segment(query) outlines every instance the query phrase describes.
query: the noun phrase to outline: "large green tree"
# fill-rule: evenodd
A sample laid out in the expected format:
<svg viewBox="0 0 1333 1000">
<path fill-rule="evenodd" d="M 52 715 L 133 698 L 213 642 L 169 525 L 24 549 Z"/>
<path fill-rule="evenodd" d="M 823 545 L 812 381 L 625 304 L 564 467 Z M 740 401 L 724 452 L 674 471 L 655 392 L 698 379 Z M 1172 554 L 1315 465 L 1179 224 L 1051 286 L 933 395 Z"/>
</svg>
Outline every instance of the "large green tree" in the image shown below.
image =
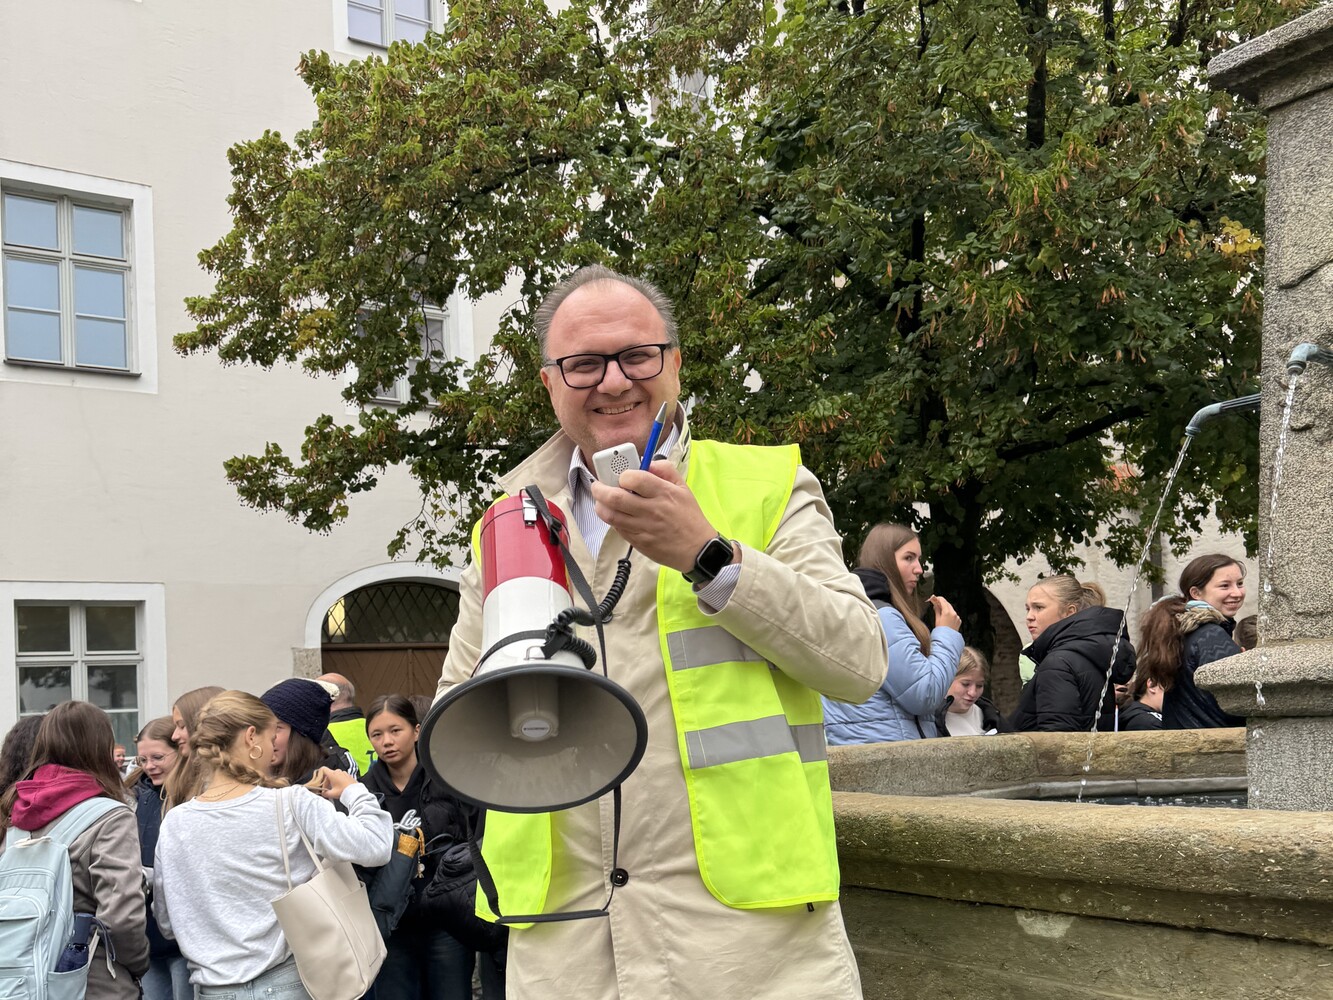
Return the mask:
<svg viewBox="0 0 1333 1000">
<path fill-rule="evenodd" d="M 1264 137 L 1258 113 L 1207 87 L 1205 64 L 1219 50 L 1297 14 L 1307 3 L 1107 0 L 1096 6 L 1036 0 L 886 0 L 848 3 L 754 0 L 577 1 L 555 14 L 539 0 L 458 0 L 442 33 L 350 65 L 310 52 L 299 68 L 317 103 L 318 120 L 289 141 L 272 132 L 233 148 L 232 230 L 201 256 L 217 287 L 187 304 L 198 327 L 177 337 L 178 348 L 266 366 L 295 360 L 314 373 L 356 372 L 343 395 L 364 408 L 356 423 L 319 415 L 297 453 L 275 445 L 225 464 L 243 499 L 325 531 L 347 514 L 347 496 L 373 487 L 385 467 L 403 463 L 422 484 L 423 510 L 390 544 L 442 559 L 492 491 L 491 479 L 551 431 L 529 319 L 546 288 L 577 265 L 597 261 L 653 278 L 677 302 L 696 434 L 748 442 L 799 441 L 853 547 L 870 524 L 887 518 L 919 524 L 941 591 L 953 597 L 975 642 L 990 644 L 982 584 L 1010 558 L 1041 552 L 1059 566 L 1100 530 L 1121 559 L 1135 552 L 1188 417 L 1198 406 L 1257 388 Z M 1166 529 L 1181 542 L 1208 509 L 1254 536 L 1258 425 L 1239 417 L 1207 431 L 1185 465 Z M 422 358 L 421 304 L 518 288 L 488 355 L 469 368 L 438 354 Z M 377 388 L 407 374 L 411 400 L 396 409 L 373 405 Z"/>
</svg>

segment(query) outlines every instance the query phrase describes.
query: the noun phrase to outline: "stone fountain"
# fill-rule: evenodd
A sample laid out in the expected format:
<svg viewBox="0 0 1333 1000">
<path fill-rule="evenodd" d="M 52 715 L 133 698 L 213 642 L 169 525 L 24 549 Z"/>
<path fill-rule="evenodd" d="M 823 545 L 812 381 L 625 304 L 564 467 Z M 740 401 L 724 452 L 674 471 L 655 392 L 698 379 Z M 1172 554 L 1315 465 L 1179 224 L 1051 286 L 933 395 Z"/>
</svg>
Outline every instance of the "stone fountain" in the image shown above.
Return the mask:
<svg viewBox="0 0 1333 1000">
<path fill-rule="evenodd" d="M 1260 554 L 1273 551 L 1258 649 L 1210 666 L 1197 675 L 1228 711 L 1248 718 L 1246 730 L 1099 734 L 1092 773 L 1083 772 L 1089 734 L 1037 734 L 833 748 L 830 753 L 844 885 L 843 908 L 868 998 L 1003 998 L 1016 1000 L 1126 998 L 1333 998 L 1333 790 L 1333 547 L 1326 540 L 1333 522 L 1333 369 L 1310 363 L 1295 394 L 1275 517 L 1261 517 Z M 1210 67 L 1211 80 L 1260 104 L 1269 114 L 1262 444 L 1265 513 L 1285 405 L 1287 362 L 1296 344 L 1333 342 L 1329 303 L 1333 301 L 1333 7 L 1322 8 L 1221 56 Z M 1130 793 L 1166 795 L 1248 786 L 1248 809 L 1211 809 L 1063 803 L 1086 777 L 1091 795 Z"/>
</svg>

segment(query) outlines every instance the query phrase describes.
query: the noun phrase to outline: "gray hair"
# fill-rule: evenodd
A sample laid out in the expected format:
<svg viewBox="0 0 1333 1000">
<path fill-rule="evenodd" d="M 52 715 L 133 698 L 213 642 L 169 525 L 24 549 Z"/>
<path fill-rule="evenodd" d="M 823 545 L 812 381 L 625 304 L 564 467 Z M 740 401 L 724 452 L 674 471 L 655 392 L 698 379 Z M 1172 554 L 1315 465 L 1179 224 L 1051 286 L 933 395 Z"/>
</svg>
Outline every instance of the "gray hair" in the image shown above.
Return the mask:
<svg viewBox="0 0 1333 1000">
<path fill-rule="evenodd" d="M 572 293 L 587 285 L 603 283 L 618 283 L 631 287 L 648 299 L 663 321 L 665 335 L 672 346 L 679 348 L 679 341 L 672 304 L 666 295 L 654 284 L 644 279 L 622 274 L 604 266 L 595 264 L 582 267 L 556 285 L 547 295 L 534 314 L 534 324 L 543 360 L 547 362 L 547 345 L 551 323 L 557 310 Z"/>
</svg>

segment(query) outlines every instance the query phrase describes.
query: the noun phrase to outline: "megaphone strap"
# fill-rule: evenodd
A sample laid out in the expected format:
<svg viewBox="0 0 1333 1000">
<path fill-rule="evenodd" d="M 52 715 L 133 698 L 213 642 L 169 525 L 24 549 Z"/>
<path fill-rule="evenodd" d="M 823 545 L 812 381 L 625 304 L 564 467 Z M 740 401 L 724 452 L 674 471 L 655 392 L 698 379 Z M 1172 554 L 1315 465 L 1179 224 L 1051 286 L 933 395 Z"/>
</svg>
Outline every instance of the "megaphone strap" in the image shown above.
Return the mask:
<svg viewBox="0 0 1333 1000">
<path fill-rule="evenodd" d="M 477 824 L 468 837 L 468 845 L 478 884 L 485 896 L 490 909 L 499 924 L 552 923 L 607 916 L 616 888 L 628 882 L 628 876 L 618 865 L 618 844 L 620 833 L 622 805 L 621 787 L 617 785 L 613 790 L 613 841 L 611 886 L 606 900 L 600 909 L 565 911 L 554 913 L 519 915 L 504 915 L 499 907 L 497 887 L 481 852 L 480 841 L 483 836 L 487 811 L 482 809 Z"/>
</svg>

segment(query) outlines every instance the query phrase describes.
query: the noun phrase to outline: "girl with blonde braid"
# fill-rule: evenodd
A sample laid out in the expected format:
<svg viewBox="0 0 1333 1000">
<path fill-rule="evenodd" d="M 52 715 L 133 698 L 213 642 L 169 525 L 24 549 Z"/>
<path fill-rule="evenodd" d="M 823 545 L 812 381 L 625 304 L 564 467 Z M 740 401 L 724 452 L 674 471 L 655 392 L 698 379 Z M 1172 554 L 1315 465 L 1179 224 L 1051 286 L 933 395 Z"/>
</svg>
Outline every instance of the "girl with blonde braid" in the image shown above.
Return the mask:
<svg viewBox="0 0 1333 1000">
<path fill-rule="evenodd" d="M 172 777 L 171 808 L 162 822 L 154 866 L 154 912 L 162 929 L 176 939 L 190 966 L 197 998 L 282 994 L 286 1000 L 308 998 L 270 902 L 288 891 L 277 812 L 282 809 L 292 885 L 307 882 L 317 871 L 300 838 L 302 830 L 322 858 L 374 867 L 388 862 L 393 844 L 393 821 L 365 788 L 345 772 L 319 768 L 308 786 L 286 787 L 286 783 L 266 776 L 278 720 L 262 701 L 246 692 L 228 691 L 214 697 L 204 708 L 190 734 L 193 768 L 178 768 Z M 341 815 L 332 802 L 339 801 L 348 811 Z"/>
</svg>

